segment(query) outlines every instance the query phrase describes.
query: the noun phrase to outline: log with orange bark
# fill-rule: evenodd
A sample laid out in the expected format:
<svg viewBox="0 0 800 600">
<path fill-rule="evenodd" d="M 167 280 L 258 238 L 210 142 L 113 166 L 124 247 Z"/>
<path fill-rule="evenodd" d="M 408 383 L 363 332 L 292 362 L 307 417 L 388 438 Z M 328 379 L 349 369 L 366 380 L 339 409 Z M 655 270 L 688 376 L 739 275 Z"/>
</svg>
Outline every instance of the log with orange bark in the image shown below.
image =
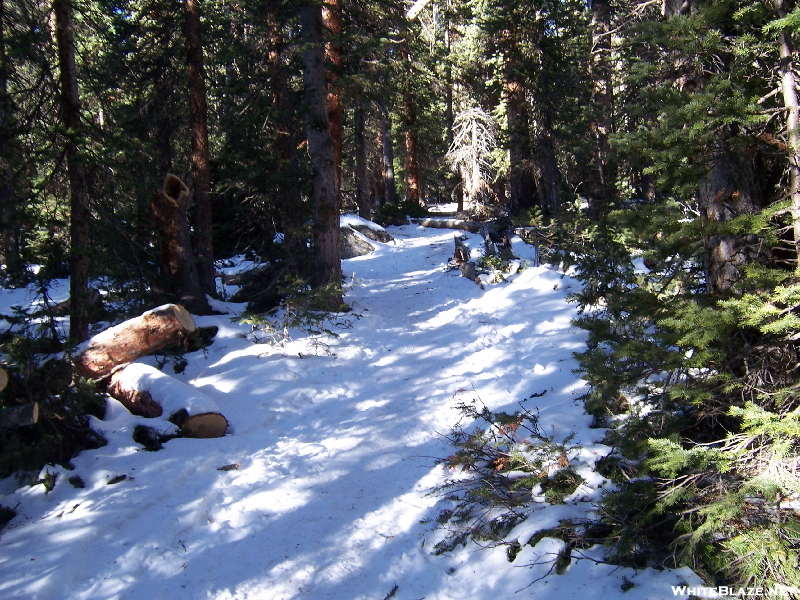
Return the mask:
<svg viewBox="0 0 800 600">
<path fill-rule="evenodd" d="M 112 374 L 108 389 L 109 394 L 123 404 L 131 413 L 146 417 L 156 417 L 166 413 L 174 423 L 179 426 L 185 436 L 198 438 L 223 437 L 228 427 L 228 421 L 220 412 L 215 402 L 196 388 L 150 366 L 138 363 L 133 363 Z"/>
<path fill-rule="evenodd" d="M 79 374 L 96 379 L 102 378 L 110 374 L 115 368 L 155 352 L 171 343 L 180 342 L 197 329 L 196 325 L 190 313 L 181 305 L 169 304 L 158 307 L 97 334 L 81 346 L 75 358 L 75 365 Z"/>
</svg>

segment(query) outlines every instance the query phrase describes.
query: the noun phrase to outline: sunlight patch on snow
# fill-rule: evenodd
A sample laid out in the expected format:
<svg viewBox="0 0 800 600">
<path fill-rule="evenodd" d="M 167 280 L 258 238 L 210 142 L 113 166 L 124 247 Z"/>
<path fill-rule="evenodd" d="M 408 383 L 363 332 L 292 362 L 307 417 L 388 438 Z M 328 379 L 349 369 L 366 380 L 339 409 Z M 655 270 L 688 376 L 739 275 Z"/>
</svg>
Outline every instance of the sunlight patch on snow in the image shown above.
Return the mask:
<svg viewBox="0 0 800 600">
<path fill-rule="evenodd" d="M 390 402 L 387 400 L 367 400 L 357 403 L 353 406 L 359 411 L 366 411 L 373 408 L 378 408 L 386 406 Z"/>
<path fill-rule="evenodd" d="M 551 333 L 563 330 L 569 330 L 572 326 L 571 321 L 572 317 L 569 315 L 557 315 L 553 318 L 539 323 L 535 326 L 534 331 L 539 334 Z"/>
</svg>

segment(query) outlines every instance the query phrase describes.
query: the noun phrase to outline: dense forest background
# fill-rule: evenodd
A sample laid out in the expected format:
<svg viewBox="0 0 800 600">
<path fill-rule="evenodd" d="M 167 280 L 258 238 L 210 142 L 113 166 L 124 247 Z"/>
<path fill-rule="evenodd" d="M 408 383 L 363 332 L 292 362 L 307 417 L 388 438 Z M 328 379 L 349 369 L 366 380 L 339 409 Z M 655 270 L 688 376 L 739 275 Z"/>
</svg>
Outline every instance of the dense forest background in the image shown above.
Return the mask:
<svg viewBox="0 0 800 600">
<path fill-rule="evenodd" d="M 0 0 L 0 249 L 6 286 L 38 285 L 45 300 L 50 279 L 70 276 L 69 341 L 40 314 L 9 315 L 15 323 L 35 323 L 5 338 L 4 351 L 19 383 L 5 406 L 42 394 L 58 395 L 37 433 L 2 432 L 5 470 L 18 469 L 26 448 L 56 434 L 59 460 L 75 433 L 64 428 L 65 397 L 76 403 L 70 427 L 77 428 L 87 391 L 67 378 L 68 391 L 37 385 L 48 351 L 86 340 L 95 323 L 112 321 L 173 298 L 186 302 L 195 313 L 208 309 L 204 296 L 216 294 L 214 261 L 245 253 L 267 265 L 255 308 L 275 305 L 290 285 L 319 289 L 323 307 L 340 309 L 338 214 L 344 210 L 387 223 L 437 202 L 456 202 L 463 214 L 525 227 L 550 262 L 575 269 L 585 288 L 574 295 L 589 342 L 579 361 L 592 389 L 583 400 L 617 450 L 602 466 L 617 485 L 598 511 L 598 522 L 570 529 L 570 542 L 606 541 L 619 562 L 637 565 L 687 564 L 716 583 L 799 585 L 800 527 L 798 340 L 800 320 L 800 113 L 796 60 L 800 9 L 789 1 L 465 0 L 184 1 Z M 179 282 L 165 272 L 154 200 L 170 172 L 187 184 L 183 209 L 191 226 L 192 276 Z"/>
</svg>

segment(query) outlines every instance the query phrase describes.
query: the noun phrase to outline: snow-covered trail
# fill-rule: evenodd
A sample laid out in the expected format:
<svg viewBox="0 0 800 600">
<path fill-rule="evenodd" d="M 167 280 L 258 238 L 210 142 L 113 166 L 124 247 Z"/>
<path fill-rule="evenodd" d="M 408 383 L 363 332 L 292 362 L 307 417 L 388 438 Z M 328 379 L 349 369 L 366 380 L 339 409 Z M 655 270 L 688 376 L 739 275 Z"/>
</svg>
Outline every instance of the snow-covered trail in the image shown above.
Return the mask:
<svg viewBox="0 0 800 600">
<path fill-rule="evenodd" d="M 523 549 L 513 565 L 506 560 L 504 548 L 482 550 L 472 545 L 447 557 L 430 555 L 434 532 L 420 520 L 435 517 L 441 507 L 427 493 L 443 476 L 434 459 L 452 452 L 442 437 L 461 419 L 455 405 L 478 396 L 489 408 L 514 410 L 518 401 L 546 390 L 547 394 L 535 400 L 543 429 L 560 440 L 573 431 L 588 460 L 609 451 L 575 399 L 582 389 L 571 353 L 583 347 L 583 336 L 569 325 L 575 310 L 563 301 L 573 283 L 547 267 L 529 267 L 508 283 L 482 288 L 444 268 L 453 250 L 453 232 L 408 226 L 390 230 L 397 239 L 368 256 L 343 261 L 344 272 L 354 283 L 346 298 L 358 316 L 330 345 L 331 355 L 314 356 L 302 338 L 280 348 L 254 344 L 242 335 L 249 330 L 225 317 L 201 317 L 197 323 L 221 327 L 213 346 L 188 356 L 189 364 L 178 377 L 213 397 L 231 423 L 231 434 L 215 440 L 174 439 L 158 453 L 145 452 L 130 439 L 135 424 L 155 421 L 133 417 L 112 399 L 105 421 L 95 423 L 111 443 L 74 459 L 75 471 L 49 468 L 58 474 L 54 490 L 46 495 L 42 485 L 7 490 L 0 503 L 17 507 L 18 515 L 0 534 L 0 597 L 42 599 L 257 599 L 274 600 L 493 599 L 528 597 L 593 598 L 673 598 L 670 586 L 700 581 L 690 571 L 638 572 L 582 561 L 517 593 L 549 570 L 552 539 Z M 521 526 L 520 535 L 557 524 L 560 519 L 585 515 L 590 501 L 543 508 Z M 77 475 L 86 485 L 78 490 L 67 481 Z M 626 593 L 619 587 L 625 577 L 636 585 Z M 584 500 L 596 498 L 596 490 L 589 485 Z M 121 474 L 128 478 L 113 485 L 107 482 Z M 238 469 L 218 470 L 238 462 Z"/>
</svg>

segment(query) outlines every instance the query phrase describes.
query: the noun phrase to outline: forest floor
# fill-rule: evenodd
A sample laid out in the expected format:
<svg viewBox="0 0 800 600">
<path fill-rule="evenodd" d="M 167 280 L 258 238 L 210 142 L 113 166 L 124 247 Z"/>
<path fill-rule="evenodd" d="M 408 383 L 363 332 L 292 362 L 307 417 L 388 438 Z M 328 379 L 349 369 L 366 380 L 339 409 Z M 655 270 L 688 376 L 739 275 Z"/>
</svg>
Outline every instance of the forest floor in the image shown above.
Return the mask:
<svg viewBox="0 0 800 600">
<path fill-rule="evenodd" d="M 184 357 L 189 362 L 180 374 L 162 361 L 163 370 L 214 399 L 231 424 L 227 436 L 215 439 L 173 439 L 159 452 L 147 452 L 130 437 L 137 423 L 168 430 L 166 420 L 135 417 L 110 398 L 105 419 L 92 424 L 110 442 L 103 448 L 83 452 L 73 460 L 74 470 L 46 467 L 57 479 L 49 494 L 41 484 L 21 487 L 12 477 L 0 483 L 0 505 L 16 507 L 17 515 L 0 533 L 0 597 L 45 600 L 167 600 L 200 599 L 329 600 L 500 600 L 531 597 L 585 600 L 687 598 L 672 586 L 702 585 L 691 570 L 636 570 L 604 564 L 602 547 L 573 553 L 571 566 L 559 576 L 552 568 L 562 542 L 548 537 L 526 546 L 536 531 L 589 515 L 607 482 L 592 469 L 610 450 L 576 398 L 585 390 L 571 353 L 583 348 L 584 334 L 570 326 L 576 310 L 564 299 L 578 284 L 550 267 L 530 265 L 504 283 L 481 287 L 446 268 L 453 251 L 453 231 L 408 226 L 388 228 L 395 239 L 369 255 L 343 261 L 352 313 L 339 319 L 338 338 L 311 339 L 299 331 L 283 347 L 253 341 L 264 336 L 233 319 L 244 306 L 217 302 L 229 315 L 197 318 L 198 325 L 220 327 L 212 346 Z M 451 503 L 430 492 L 449 475 L 436 461 L 454 452 L 446 437 L 455 426 L 472 427 L 456 407 L 472 399 L 494 410 L 538 409 L 542 430 L 559 441 L 574 433 L 571 462 L 586 481 L 564 504 L 539 503 L 509 537 L 524 545 L 513 563 L 508 561 L 505 547 L 482 547 L 472 542 L 444 555 L 432 555 L 433 546 L 445 534 L 429 522 Z M 27 301 L 23 290 L 2 296 L 0 309 Z M 513 250 L 522 259 L 532 259 L 534 250 L 518 240 Z M 466 233 L 468 246 L 478 249 L 482 239 Z M 67 479 L 79 476 L 86 486 L 77 490 Z M 67 293 L 63 284 L 52 293 Z"/>
</svg>

